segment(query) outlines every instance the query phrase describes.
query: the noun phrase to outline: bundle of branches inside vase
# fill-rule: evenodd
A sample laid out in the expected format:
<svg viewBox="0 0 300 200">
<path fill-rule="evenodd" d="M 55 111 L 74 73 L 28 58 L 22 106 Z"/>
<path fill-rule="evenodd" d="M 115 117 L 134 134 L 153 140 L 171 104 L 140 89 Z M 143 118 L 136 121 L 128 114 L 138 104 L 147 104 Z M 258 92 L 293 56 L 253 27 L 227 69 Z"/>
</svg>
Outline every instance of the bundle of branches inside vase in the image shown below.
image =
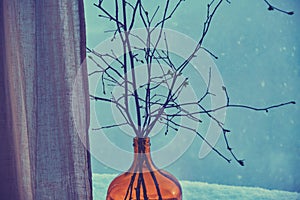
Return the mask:
<svg viewBox="0 0 300 200">
<path fill-rule="evenodd" d="M 204 55 L 215 59 L 219 58 L 203 45 L 215 16 L 222 4 L 230 4 L 229 0 L 210 0 L 206 6 L 205 19 L 201 25 L 199 36 L 194 46 L 182 47 L 187 55 L 176 55 L 171 47 L 173 42 L 172 33 L 166 28 L 166 24 L 170 22 L 178 9 L 184 4 L 185 0 L 165 0 L 158 3 L 153 3 L 140 0 L 124 0 L 106 1 L 100 0 L 95 6 L 100 12 L 99 17 L 106 23 L 111 23 L 113 28 L 105 31 L 112 34 L 110 39 L 111 45 L 106 45 L 106 50 L 100 50 L 87 48 L 89 60 L 96 66 L 96 70 L 92 71 L 89 75 L 99 77 L 100 82 L 101 94 L 91 94 L 90 98 L 95 101 L 113 106 L 122 120 L 118 123 L 104 125 L 100 129 L 129 127 L 134 135 L 134 150 L 135 154 L 133 164 L 129 170 L 115 179 L 111 184 L 107 193 L 107 199 L 181 199 L 181 187 L 176 178 L 167 172 L 156 168 L 151 159 L 150 152 L 150 141 L 149 136 L 157 125 L 163 125 L 165 135 L 171 132 L 179 134 L 181 129 L 196 135 L 206 143 L 211 149 L 228 162 L 235 161 L 240 165 L 244 166 L 244 160 L 237 157 L 230 146 L 227 136 L 231 131 L 224 123 L 223 119 L 218 117 L 218 112 L 232 108 L 236 108 L 267 112 L 272 109 L 296 103 L 292 101 L 284 102 L 278 104 L 260 108 L 250 106 L 246 104 L 235 104 L 230 101 L 228 89 L 223 85 L 219 85 L 221 95 L 214 92 L 210 85 L 215 81 L 212 66 L 204 66 L 207 78 L 204 85 L 196 88 L 190 85 L 189 78 L 185 73 L 190 70 L 194 59 L 206 59 Z M 230 152 L 231 158 L 226 156 L 205 138 L 203 134 L 197 128 L 181 123 L 181 118 L 201 124 L 203 118 L 207 118 L 218 127 L 220 132 L 223 136 L 226 148 L 225 150 Z M 202 88 L 203 93 L 195 98 L 190 98 L 185 91 L 189 88 L 196 90 Z M 274 6 L 269 2 L 264 0 L 270 11 L 274 10 L 291 16 L 294 13 L 285 11 Z M 212 98 L 224 98 L 224 104 L 213 107 L 207 102 Z"/>
</svg>

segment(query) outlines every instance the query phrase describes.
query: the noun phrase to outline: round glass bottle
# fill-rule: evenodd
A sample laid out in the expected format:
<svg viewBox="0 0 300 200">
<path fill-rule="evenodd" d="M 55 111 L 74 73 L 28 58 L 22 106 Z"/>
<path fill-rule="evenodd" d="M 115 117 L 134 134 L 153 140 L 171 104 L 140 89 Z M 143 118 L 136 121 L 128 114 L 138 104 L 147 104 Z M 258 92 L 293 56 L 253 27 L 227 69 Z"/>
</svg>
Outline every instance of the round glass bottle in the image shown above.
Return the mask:
<svg viewBox="0 0 300 200">
<path fill-rule="evenodd" d="M 167 172 L 163 170 L 157 169 L 153 162 L 151 158 L 150 149 L 150 138 L 139 138 L 135 137 L 134 140 L 134 158 L 132 166 L 130 167 L 128 171 L 120 175 L 113 180 L 108 188 L 106 200 L 182 200 L 182 192 L 181 187 L 178 181 L 174 176 Z"/>
</svg>

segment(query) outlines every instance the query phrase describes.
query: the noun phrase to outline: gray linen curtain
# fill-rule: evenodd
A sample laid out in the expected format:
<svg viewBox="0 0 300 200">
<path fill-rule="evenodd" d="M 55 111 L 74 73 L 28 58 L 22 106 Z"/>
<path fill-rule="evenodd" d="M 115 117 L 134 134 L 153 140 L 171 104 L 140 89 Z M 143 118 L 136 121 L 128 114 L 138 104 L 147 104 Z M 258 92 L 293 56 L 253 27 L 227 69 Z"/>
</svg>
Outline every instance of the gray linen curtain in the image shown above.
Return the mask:
<svg viewBox="0 0 300 200">
<path fill-rule="evenodd" d="M 90 158 L 87 150 L 78 135 L 77 130 L 84 130 L 83 142 L 88 142 L 87 135 L 89 123 L 89 107 L 87 73 L 85 68 L 79 70 L 85 56 L 85 29 L 83 5 L 82 0 L 73 1 L 69 0 L 1 0 L 0 5 L 0 199 L 11 200 L 35 200 L 56 199 L 61 200 L 92 199 L 91 175 Z M 77 129 L 74 116 L 80 119 L 80 129 Z M 75 77 L 79 77 L 76 89 L 72 88 Z M 72 102 L 78 106 L 72 107 Z M 72 98 L 75 92 L 76 99 Z"/>
</svg>

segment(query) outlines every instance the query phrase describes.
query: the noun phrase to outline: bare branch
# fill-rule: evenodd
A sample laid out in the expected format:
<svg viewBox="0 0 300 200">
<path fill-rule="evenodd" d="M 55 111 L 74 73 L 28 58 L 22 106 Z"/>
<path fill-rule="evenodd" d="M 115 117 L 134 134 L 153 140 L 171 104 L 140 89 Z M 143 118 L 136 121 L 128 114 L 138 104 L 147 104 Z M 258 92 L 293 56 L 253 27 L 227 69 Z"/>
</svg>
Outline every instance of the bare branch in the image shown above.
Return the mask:
<svg viewBox="0 0 300 200">
<path fill-rule="evenodd" d="M 295 13 L 292 11 L 286 11 L 278 8 L 270 4 L 269 1 L 265 0 L 264 1 L 268 6 L 268 10 L 271 11 L 276 10 L 285 14 L 289 15 L 293 15 Z"/>
<path fill-rule="evenodd" d="M 93 128 L 92 130 L 94 131 L 104 129 L 106 129 L 118 127 L 126 125 L 128 125 L 128 124 L 126 121 L 125 123 L 117 124 L 110 125 L 99 127 L 101 128 Z"/>
<path fill-rule="evenodd" d="M 189 83 L 188 78 L 180 78 L 190 63 L 197 55 L 200 49 L 202 49 L 216 59 L 219 59 L 212 51 L 202 45 L 205 40 L 211 27 L 212 22 L 222 3 L 230 3 L 230 0 L 210 0 L 206 10 L 206 16 L 196 45 L 193 47 L 191 52 L 185 60 L 178 61 L 169 50 L 168 38 L 164 30 L 167 21 L 171 19 L 184 0 L 175 0 L 177 1 L 166 0 L 163 6 L 157 6 L 152 14 L 145 5 L 142 0 L 129 1 L 125 0 L 115 0 L 115 7 L 113 13 L 103 7 L 102 0 L 97 4 L 93 4 L 101 11 L 100 17 L 110 21 L 116 25 L 116 29 L 105 31 L 113 34 L 112 41 L 119 37 L 123 46 L 121 59 L 112 50 L 111 53 L 100 53 L 88 48 L 87 51 L 98 58 L 89 57 L 92 61 L 99 68 L 89 74 L 91 76 L 99 73 L 102 80 L 103 93 L 105 94 L 105 86 L 114 86 L 120 88 L 123 92 L 121 96 L 114 97 L 111 92 L 111 98 L 104 98 L 90 95 L 91 99 L 97 101 L 108 102 L 114 105 L 119 111 L 126 122 L 118 124 L 105 126 L 99 129 L 112 128 L 128 124 L 133 130 L 138 137 L 147 137 L 157 123 L 163 123 L 166 127 L 165 134 L 168 134 L 170 129 L 177 131 L 179 127 L 190 131 L 196 134 L 213 149 L 216 153 L 229 162 L 231 161 L 208 142 L 198 131 L 184 125 L 177 123 L 178 118 L 183 118 L 197 122 L 202 122 L 201 117 L 207 118 L 217 125 L 223 133 L 225 144 L 233 159 L 241 165 L 244 165 L 244 160 L 238 159 L 234 153 L 229 143 L 227 136 L 231 130 L 225 128 L 224 122 L 217 118 L 216 113 L 220 110 L 230 108 L 237 108 L 258 111 L 263 111 L 268 112 L 269 110 L 295 103 L 291 101 L 260 108 L 242 104 L 231 104 L 228 92 L 225 86 L 222 87 L 227 102 L 222 106 L 214 108 L 208 108 L 204 103 L 210 97 L 215 95 L 210 91 L 211 81 L 211 68 L 209 72 L 208 82 L 205 90 L 199 100 L 182 103 L 178 100 Z M 126 196 L 132 198 L 132 190 L 136 189 L 137 194 L 143 188 L 144 184 L 143 176 L 137 175 L 138 188 L 133 188 L 133 181 L 128 188 Z M 139 64 L 145 64 L 145 83 L 138 85 L 139 80 L 136 73 L 136 69 Z M 137 25 L 137 19 L 141 22 L 146 34 L 145 36 L 136 34 L 132 31 Z M 282 10 L 270 4 L 268 0 L 263 1 L 269 6 L 268 10 L 275 10 L 290 15 L 294 13 Z M 134 99 L 132 102 L 135 114 L 130 113 L 129 102 L 130 98 Z M 188 110 L 189 106 L 197 106 L 197 110 L 191 112 Z M 164 44 L 165 50 L 157 49 Z M 136 176 L 132 176 L 132 180 L 135 180 Z M 159 75 L 153 73 L 154 69 Z M 156 19 L 159 14 L 160 19 Z"/>
<path fill-rule="evenodd" d="M 108 19 L 111 20 L 112 20 L 122 27 L 125 25 L 111 15 L 107 10 L 103 8 L 101 4 L 94 4 L 94 6 L 95 6 L 100 9 L 100 10 L 106 14 L 106 16 L 102 15 L 98 15 L 99 17 L 103 17 Z"/>
</svg>

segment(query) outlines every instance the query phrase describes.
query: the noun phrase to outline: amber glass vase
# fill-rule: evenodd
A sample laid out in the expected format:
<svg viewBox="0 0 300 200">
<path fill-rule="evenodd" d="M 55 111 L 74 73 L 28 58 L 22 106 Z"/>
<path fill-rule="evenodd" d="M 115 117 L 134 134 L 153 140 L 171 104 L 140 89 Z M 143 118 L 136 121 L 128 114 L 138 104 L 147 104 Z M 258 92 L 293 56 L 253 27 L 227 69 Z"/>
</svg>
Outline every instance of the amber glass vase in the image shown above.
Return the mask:
<svg viewBox="0 0 300 200">
<path fill-rule="evenodd" d="M 182 200 L 182 194 L 181 187 L 178 181 L 174 176 L 167 172 L 159 169 L 155 166 L 151 158 L 150 149 L 150 138 L 139 138 L 135 137 L 134 140 L 134 158 L 133 163 L 129 170 L 115 178 L 111 183 L 108 189 L 107 194 L 106 200 Z"/>
</svg>

